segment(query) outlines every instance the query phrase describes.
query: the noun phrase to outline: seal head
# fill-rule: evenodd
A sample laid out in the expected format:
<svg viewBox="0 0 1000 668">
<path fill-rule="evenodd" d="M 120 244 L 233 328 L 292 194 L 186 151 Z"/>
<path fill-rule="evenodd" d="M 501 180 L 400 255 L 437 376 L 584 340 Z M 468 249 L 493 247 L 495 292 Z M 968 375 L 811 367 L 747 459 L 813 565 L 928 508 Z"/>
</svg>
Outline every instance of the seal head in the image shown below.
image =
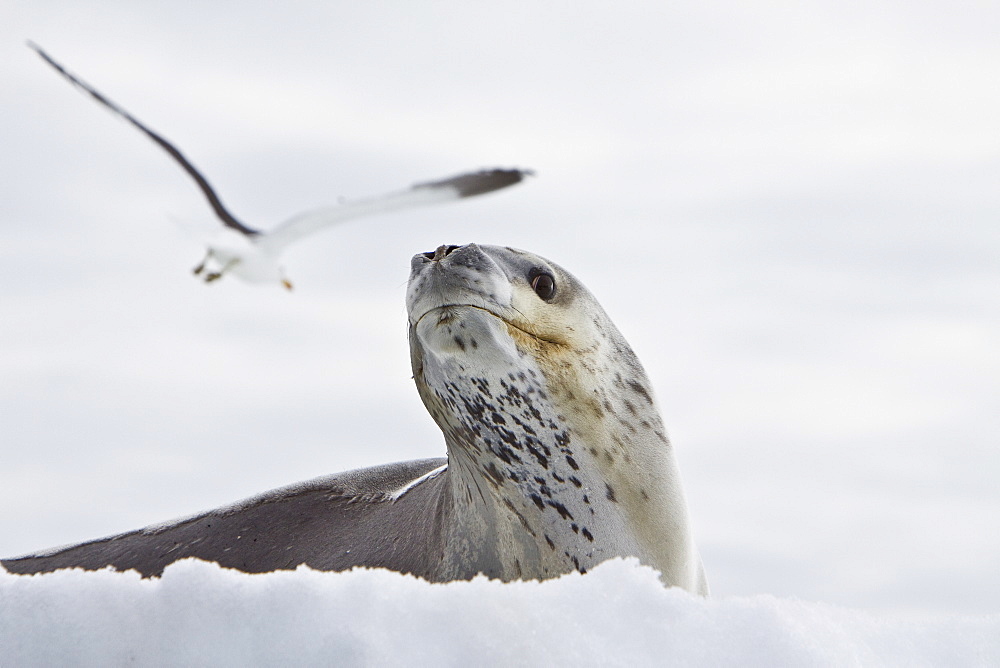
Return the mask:
<svg viewBox="0 0 1000 668">
<path fill-rule="evenodd" d="M 504 579 L 549 577 L 572 570 L 584 571 L 614 556 L 634 556 L 661 571 L 664 582 L 698 592 L 708 592 L 695 546 L 673 450 L 666 436 L 645 371 L 624 339 L 585 286 L 559 266 L 533 254 L 511 248 L 470 244 L 444 247 L 414 256 L 407 298 L 412 368 L 422 401 L 446 437 L 455 521 L 449 537 L 451 568 L 477 563 L 483 571 Z"/>
</svg>

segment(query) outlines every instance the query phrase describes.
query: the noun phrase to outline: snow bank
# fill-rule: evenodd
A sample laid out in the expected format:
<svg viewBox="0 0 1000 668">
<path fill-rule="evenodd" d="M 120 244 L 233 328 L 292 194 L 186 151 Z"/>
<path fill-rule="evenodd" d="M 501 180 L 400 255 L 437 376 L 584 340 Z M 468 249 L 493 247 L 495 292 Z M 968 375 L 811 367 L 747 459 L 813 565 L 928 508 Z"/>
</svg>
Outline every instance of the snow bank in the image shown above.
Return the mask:
<svg viewBox="0 0 1000 668">
<path fill-rule="evenodd" d="M 826 605 L 764 596 L 705 600 L 660 585 L 655 572 L 631 560 L 607 562 L 587 575 L 571 574 L 554 581 L 505 584 L 486 580 L 438 585 L 378 569 L 329 574 L 305 569 L 252 576 L 192 559 L 169 566 L 161 580 L 142 581 L 135 573 L 65 571 L 37 576 L 16 576 L 0 571 L 0 664 L 24 666 L 77 665 L 319 665 L 340 664 L 397 665 L 533 664 L 808 665 L 1000 665 L 1000 615 L 951 617 L 918 620 L 882 616 Z"/>
</svg>

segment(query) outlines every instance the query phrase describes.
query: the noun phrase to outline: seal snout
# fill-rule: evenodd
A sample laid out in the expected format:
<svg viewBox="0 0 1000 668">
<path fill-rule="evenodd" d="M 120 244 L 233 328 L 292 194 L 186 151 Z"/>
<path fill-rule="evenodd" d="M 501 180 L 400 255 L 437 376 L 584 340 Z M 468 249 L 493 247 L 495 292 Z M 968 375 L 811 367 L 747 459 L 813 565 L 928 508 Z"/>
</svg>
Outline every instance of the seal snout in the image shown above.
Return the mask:
<svg viewBox="0 0 1000 668">
<path fill-rule="evenodd" d="M 509 310 L 512 300 L 512 286 L 508 276 L 491 253 L 493 249 L 473 243 L 462 245 L 440 245 L 435 251 L 416 254 L 411 264 L 411 275 L 407 293 L 408 316 L 411 326 L 415 326 L 427 314 L 443 307 L 469 306 L 481 311 L 488 311 L 502 318 Z"/>
</svg>

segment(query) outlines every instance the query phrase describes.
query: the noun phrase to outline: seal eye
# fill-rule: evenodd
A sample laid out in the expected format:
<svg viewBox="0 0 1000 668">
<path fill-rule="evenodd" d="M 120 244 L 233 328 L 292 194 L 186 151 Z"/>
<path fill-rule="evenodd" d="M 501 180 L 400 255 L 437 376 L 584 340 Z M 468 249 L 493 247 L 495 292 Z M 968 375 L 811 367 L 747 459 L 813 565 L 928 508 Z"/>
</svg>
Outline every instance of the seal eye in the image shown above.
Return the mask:
<svg viewBox="0 0 1000 668">
<path fill-rule="evenodd" d="M 549 301 L 555 296 L 556 288 L 554 277 L 550 273 L 539 272 L 531 279 L 530 284 L 532 288 L 539 297 L 545 301 Z"/>
</svg>

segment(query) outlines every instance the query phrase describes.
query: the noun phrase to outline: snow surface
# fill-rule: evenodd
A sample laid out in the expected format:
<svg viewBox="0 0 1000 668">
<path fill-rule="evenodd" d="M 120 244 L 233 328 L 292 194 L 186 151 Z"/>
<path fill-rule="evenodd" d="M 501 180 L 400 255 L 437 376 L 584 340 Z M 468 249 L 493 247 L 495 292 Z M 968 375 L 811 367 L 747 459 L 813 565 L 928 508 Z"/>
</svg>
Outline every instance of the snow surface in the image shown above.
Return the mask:
<svg viewBox="0 0 1000 668">
<path fill-rule="evenodd" d="M 141 580 L 136 573 L 64 571 L 34 576 L 0 575 L 0 664 L 24 666 L 81 665 L 461 665 L 738 665 L 780 666 L 921 665 L 983 666 L 1000 664 L 1000 615 L 911 618 L 897 615 L 878 615 L 825 604 L 764 596 L 705 599 L 660 584 L 656 572 L 631 559 L 607 562 L 586 575 L 572 574 L 552 581 L 508 583 L 482 579 L 438 585 L 384 570 L 325 573 L 309 569 L 250 575 L 189 558 L 168 567 L 160 580 Z"/>
<path fill-rule="evenodd" d="M 404 299 L 411 256 L 444 244 L 475 242 L 508 245 L 539 253 L 573 272 L 597 298 L 646 367 L 678 458 L 699 551 L 717 597 L 775 595 L 888 614 L 1000 614 L 1000 187 L 1000 2 L 747 3 L 692 0 L 345 2 L 247 0 L 191 6 L 172 0 L 90 3 L 73 0 L 6 0 L 0 7 L 0 462 L 0 558 L 105 536 L 203 511 L 323 474 L 446 454 L 441 432 L 425 410 L 411 380 Z M 302 211 L 483 165 L 530 166 L 538 177 L 506 192 L 406 215 L 349 224 L 290 249 L 286 258 L 294 293 L 225 280 L 207 287 L 189 274 L 218 224 L 198 189 L 159 149 L 65 83 L 23 43 L 31 38 L 178 145 L 246 223 L 266 227 Z"/>
</svg>

